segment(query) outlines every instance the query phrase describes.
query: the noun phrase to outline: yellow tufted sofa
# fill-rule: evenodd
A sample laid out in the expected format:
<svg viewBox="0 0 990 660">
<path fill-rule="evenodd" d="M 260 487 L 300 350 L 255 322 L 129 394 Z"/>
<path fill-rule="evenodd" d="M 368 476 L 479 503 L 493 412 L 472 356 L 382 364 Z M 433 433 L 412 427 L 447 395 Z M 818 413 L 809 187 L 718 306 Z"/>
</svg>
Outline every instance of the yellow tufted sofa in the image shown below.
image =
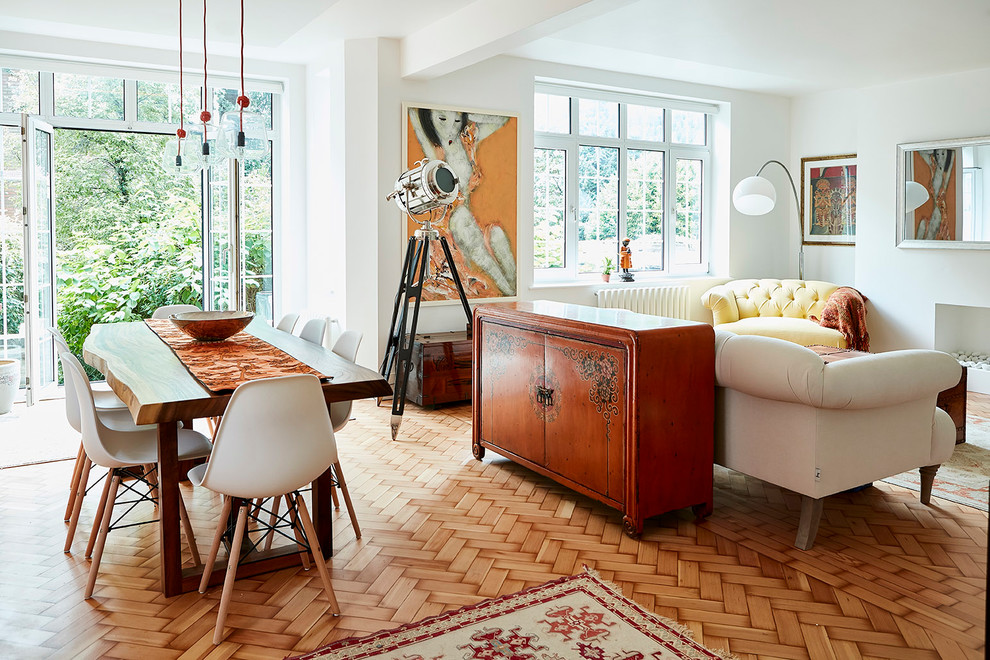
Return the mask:
<svg viewBox="0 0 990 660">
<path fill-rule="evenodd" d="M 819 345 L 847 348 L 847 342 L 839 331 L 821 326 L 808 317 L 820 318 L 827 299 L 839 286 L 825 281 L 759 279 L 740 279 L 713 287 L 702 296 L 701 303 L 712 312 L 714 328 L 738 334 L 767 336 L 790 341 L 803 346 Z"/>
</svg>

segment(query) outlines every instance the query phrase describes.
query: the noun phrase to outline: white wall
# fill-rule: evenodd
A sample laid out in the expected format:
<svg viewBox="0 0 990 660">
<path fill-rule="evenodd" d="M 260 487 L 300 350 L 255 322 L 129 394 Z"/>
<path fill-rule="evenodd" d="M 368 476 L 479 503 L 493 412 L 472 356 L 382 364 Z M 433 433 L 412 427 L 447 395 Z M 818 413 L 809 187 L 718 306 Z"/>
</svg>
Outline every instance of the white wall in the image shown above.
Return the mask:
<svg viewBox="0 0 990 660">
<path fill-rule="evenodd" d="M 792 106 L 792 124 L 791 147 L 788 168 L 792 173 L 799 197 L 804 194 L 801 188 L 801 158 L 857 153 L 857 110 L 859 101 L 857 93 L 852 90 L 837 91 L 804 96 L 794 99 Z M 805 278 L 811 280 L 822 280 L 850 286 L 855 283 L 855 246 L 843 245 L 837 246 L 805 245 Z M 798 210 L 790 199 L 788 205 L 792 215 L 791 227 L 794 233 L 794 246 L 800 239 Z M 778 202 L 783 191 L 778 188 Z"/>
<path fill-rule="evenodd" d="M 990 133 L 990 68 L 970 72 L 860 90 L 857 106 L 858 195 L 857 210 L 856 286 L 871 300 L 869 327 L 874 350 L 934 346 L 934 315 L 936 303 L 990 307 L 990 253 L 981 250 L 909 249 L 895 247 L 895 205 L 896 144 L 939 139 L 983 136 Z"/>
<path fill-rule="evenodd" d="M 532 214 L 533 82 L 538 76 L 711 100 L 725 104 L 716 127 L 716 152 L 723 165 L 716 171 L 714 245 L 716 279 L 698 278 L 690 279 L 696 298 L 713 283 L 731 276 L 771 277 L 797 273 L 796 250 L 789 249 L 791 216 L 780 208 L 758 220 L 730 211 L 729 193 L 734 182 L 753 173 L 768 159 L 786 157 L 789 150 L 790 102 L 780 97 L 507 57 L 499 57 L 430 81 L 403 80 L 399 75 L 397 44 L 390 40 L 364 40 L 358 44 L 348 42 L 343 50 L 363 49 L 363 58 L 342 57 L 337 60 L 348 96 L 343 113 L 335 102 L 326 122 L 345 121 L 348 135 L 356 135 L 344 151 L 329 154 L 344 175 L 348 228 L 370 227 L 371 215 L 377 212 L 377 256 L 366 241 L 363 249 L 354 249 L 348 240 L 347 263 L 359 261 L 361 276 L 353 277 L 350 264 L 346 269 L 346 325 L 364 330 L 365 339 L 358 361 L 372 367 L 383 354 L 405 246 L 402 213 L 384 198 L 405 166 L 402 160 L 402 102 L 483 110 L 518 115 L 518 239 L 519 299 L 526 300 L 546 298 L 594 306 L 597 286 L 533 287 Z M 462 329 L 466 321 L 459 304 L 427 306 L 423 309 L 417 331 L 424 332 Z M 711 318 L 698 302 L 691 312 L 699 319 Z M 373 160 L 378 168 L 376 190 L 365 185 L 376 177 L 369 167 Z M 324 191 L 310 191 L 310 209 L 320 208 L 315 201 Z M 310 299 L 315 301 L 321 292 L 315 287 L 332 285 L 312 283 Z M 367 312 L 377 301 L 377 319 L 371 318 Z M 372 130 L 368 117 L 377 117 L 377 134 Z M 377 49 L 367 45 L 377 41 Z"/>
</svg>

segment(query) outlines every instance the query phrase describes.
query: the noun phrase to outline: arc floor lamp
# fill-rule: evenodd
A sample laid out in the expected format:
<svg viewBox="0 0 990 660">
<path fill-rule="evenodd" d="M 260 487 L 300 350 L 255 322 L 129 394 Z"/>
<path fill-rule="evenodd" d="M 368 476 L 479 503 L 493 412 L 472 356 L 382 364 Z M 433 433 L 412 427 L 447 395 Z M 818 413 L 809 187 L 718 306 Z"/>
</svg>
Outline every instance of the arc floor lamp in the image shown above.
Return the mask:
<svg viewBox="0 0 990 660">
<path fill-rule="evenodd" d="M 763 164 L 755 176 L 751 176 L 742 180 L 735 186 L 732 197 L 735 208 L 741 213 L 754 216 L 766 214 L 774 208 L 776 201 L 776 193 L 773 184 L 767 179 L 760 176 L 765 168 L 772 163 L 779 165 L 784 171 L 790 183 L 798 212 L 799 236 L 799 279 L 804 279 L 804 251 L 803 226 L 801 220 L 801 205 L 792 176 L 787 168 L 782 162 L 775 160 L 770 160 Z"/>
</svg>

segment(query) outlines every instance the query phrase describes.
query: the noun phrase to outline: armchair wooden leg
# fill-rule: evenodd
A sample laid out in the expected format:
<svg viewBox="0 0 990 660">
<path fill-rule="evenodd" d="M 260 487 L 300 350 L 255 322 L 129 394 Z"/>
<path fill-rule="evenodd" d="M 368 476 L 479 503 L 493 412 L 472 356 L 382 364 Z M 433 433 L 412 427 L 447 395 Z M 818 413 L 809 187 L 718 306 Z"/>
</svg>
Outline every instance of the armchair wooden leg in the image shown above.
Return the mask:
<svg viewBox="0 0 990 660">
<path fill-rule="evenodd" d="M 357 539 L 361 539 L 361 532 L 353 505 L 349 494 L 339 461 L 332 466 L 343 498 Z"/>
<path fill-rule="evenodd" d="M 803 496 L 800 520 L 797 534 L 795 542 L 795 546 L 800 549 L 805 550 L 810 549 L 814 542 L 817 532 L 823 508 L 823 498 L 814 499 L 808 496 Z"/>
<path fill-rule="evenodd" d="M 223 587 L 213 641 L 214 645 L 221 644 L 223 637 L 224 623 L 229 609 L 230 599 L 236 577 L 236 572 L 239 560 L 239 553 L 243 539 L 250 505 L 250 501 L 244 501 L 239 508 L 236 525 L 232 541 L 230 554 Z"/>
<path fill-rule="evenodd" d="M 223 500 L 222 509 L 209 554 L 205 563 L 202 578 L 198 589 L 199 593 L 205 593 L 212 573 L 223 535 L 226 529 L 232 505 L 233 498 L 229 496 L 223 496 Z"/>
<path fill-rule="evenodd" d="M 919 467 L 921 486 L 920 501 L 928 506 L 931 502 L 932 491 L 935 475 L 941 464 L 936 465 Z"/>
<path fill-rule="evenodd" d="M 112 517 L 115 500 L 120 481 L 120 477 L 117 473 L 116 469 L 112 469 L 107 477 L 108 482 L 111 482 L 106 507 L 98 534 L 97 541 L 94 552 L 89 576 L 84 596 L 87 600 L 92 597 L 95 587 L 95 583 L 98 575 L 107 536 Z"/>
</svg>

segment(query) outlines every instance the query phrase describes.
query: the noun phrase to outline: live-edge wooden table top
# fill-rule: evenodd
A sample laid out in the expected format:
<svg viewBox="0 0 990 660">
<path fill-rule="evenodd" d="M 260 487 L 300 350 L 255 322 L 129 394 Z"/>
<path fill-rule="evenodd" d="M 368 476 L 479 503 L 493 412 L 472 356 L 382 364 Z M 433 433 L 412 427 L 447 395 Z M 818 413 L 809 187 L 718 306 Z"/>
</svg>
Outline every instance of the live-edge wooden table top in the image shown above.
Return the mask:
<svg viewBox="0 0 990 660">
<path fill-rule="evenodd" d="M 86 362 L 103 373 L 112 389 L 127 405 L 136 423 L 145 424 L 184 420 L 221 415 L 230 399 L 230 393 L 216 394 L 206 389 L 192 376 L 173 352 L 143 321 L 94 325 L 84 344 L 83 356 Z M 331 378 L 323 386 L 326 402 L 332 402 L 392 395 L 391 388 L 379 373 L 352 363 L 322 347 L 285 332 L 273 328 L 261 319 L 254 319 L 245 330 Z"/>
</svg>

